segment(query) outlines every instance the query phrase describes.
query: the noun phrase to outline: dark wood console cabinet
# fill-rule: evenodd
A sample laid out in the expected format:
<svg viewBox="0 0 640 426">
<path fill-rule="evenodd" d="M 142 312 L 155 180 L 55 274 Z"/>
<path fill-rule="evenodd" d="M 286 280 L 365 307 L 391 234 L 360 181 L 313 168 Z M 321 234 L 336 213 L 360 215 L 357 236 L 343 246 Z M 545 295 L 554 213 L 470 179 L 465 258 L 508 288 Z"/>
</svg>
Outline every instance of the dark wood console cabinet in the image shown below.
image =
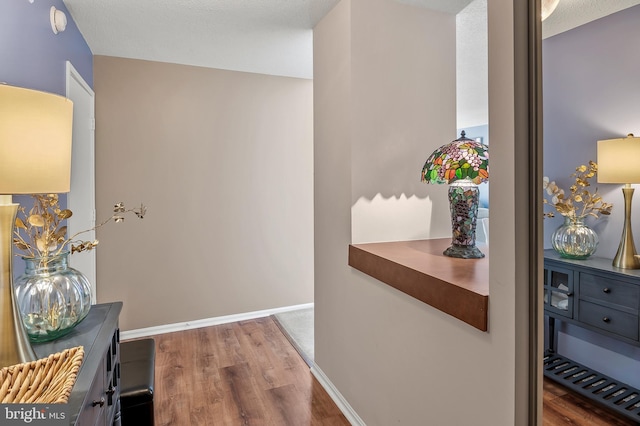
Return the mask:
<svg viewBox="0 0 640 426">
<path fill-rule="evenodd" d="M 544 309 L 547 316 L 574 324 L 628 343 L 640 347 L 639 323 L 640 299 L 640 270 L 631 270 L 615 268 L 611 265 L 611 260 L 596 257 L 585 260 L 572 260 L 560 258 L 553 250 L 546 250 L 544 262 Z M 554 343 L 550 341 L 550 349 L 554 350 Z M 549 337 L 554 337 L 551 332 Z"/>
<path fill-rule="evenodd" d="M 33 349 L 38 357 L 43 357 L 77 346 L 83 346 L 85 352 L 82 364 L 68 402 L 69 424 L 77 426 L 94 425 L 120 425 L 120 362 L 118 318 L 122 307 L 122 302 L 93 305 L 86 318 L 67 335 L 54 341 L 41 344 L 34 344 Z"/>
<path fill-rule="evenodd" d="M 557 338 L 556 321 L 567 322 L 636 346 L 640 346 L 640 270 L 631 270 L 612 267 L 612 259 L 594 257 L 584 260 L 573 260 L 561 258 L 554 250 L 544 250 L 544 312 L 548 319 L 547 349 L 544 359 L 544 375 L 613 410 L 640 423 L 640 390 L 577 363 L 557 353 Z"/>
</svg>

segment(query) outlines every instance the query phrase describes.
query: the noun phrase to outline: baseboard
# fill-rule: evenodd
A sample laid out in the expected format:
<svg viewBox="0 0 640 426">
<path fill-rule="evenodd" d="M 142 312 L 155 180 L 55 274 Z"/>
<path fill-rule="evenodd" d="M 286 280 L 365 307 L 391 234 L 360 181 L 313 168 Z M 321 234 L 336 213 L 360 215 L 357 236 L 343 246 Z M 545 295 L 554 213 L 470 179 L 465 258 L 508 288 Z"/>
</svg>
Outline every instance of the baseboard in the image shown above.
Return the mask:
<svg viewBox="0 0 640 426">
<path fill-rule="evenodd" d="M 230 315 L 177 323 L 169 324 L 158 326 L 122 331 L 120 335 L 121 340 L 135 339 L 145 337 L 161 334 L 187 330 L 241 321 L 264 317 L 283 312 L 313 307 L 314 303 L 303 304 L 290 306 Z"/>
<path fill-rule="evenodd" d="M 361 419 L 355 411 L 320 368 L 314 363 L 311 368 L 311 372 L 345 416 L 352 426 L 366 426 L 365 422 Z"/>
</svg>

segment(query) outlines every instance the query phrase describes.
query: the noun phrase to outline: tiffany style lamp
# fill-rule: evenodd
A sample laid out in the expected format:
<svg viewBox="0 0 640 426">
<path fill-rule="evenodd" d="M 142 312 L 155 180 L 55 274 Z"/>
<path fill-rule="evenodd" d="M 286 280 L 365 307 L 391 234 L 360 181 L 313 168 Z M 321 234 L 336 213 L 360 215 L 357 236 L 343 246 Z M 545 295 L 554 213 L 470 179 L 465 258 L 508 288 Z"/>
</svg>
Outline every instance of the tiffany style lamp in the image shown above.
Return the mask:
<svg viewBox="0 0 640 426">
<path fill-rule="evenodd" d="M 434 184 L 450 184 L 448 195 L 450 206 L 452 229 L 452 245 L 443 252 L 446 256 L 469 259 L 485 257 L 483 253 L 476 247 L 476 227 L 479 199 L 479 193 L 478 184 L 488 181 L 489 177 L 488 163 L 489 159 L 488 146 L 479 142 L 465 137 L 465 131 L 462 131 L 460 138 L 440 147 L 429 156 L 422 170 L 421 178 L 423 182 Z"/>
</svg>

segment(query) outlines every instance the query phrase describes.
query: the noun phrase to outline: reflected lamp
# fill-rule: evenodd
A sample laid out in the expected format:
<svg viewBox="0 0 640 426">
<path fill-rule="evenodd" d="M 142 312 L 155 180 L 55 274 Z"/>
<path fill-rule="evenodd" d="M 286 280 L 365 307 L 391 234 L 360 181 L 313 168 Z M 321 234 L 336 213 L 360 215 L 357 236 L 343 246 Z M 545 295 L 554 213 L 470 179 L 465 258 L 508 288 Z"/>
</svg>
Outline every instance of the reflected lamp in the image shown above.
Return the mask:
<svg viewBox="0 0 640 426">
<path fill-rule="evenodd" d="M 478 185 L 489 180 L 489 155 L 488 146 L 480 142 L 467 138 L 463 130 L 460 138 L 440 147 L 429 156 L 422 170 L 421 181 L 432 184 L 449 184 L 448 196 L 450 209 L 452 229 L 452 245 L 442 253 L 447 256 L 466 259 L 483 258 L 484 254 L 476 247 L 476 229 L 479 200 L 479 192 Z"/>
<path fill-rule="evenodd" d="M 601 183 L 624 184 L 623 191 L 625 209 L 622 235 L 616 255 L 612 263 L 614 267 L 629 269 L 640 269 L 640 261 L 637 256 L 632 232 L 631 217 L 632 200 L 634 188 L 630 185 L 640 183 L 640 168 L 637 161 L 640 157 L 640 138 L 630 134 L 625 138 L 602 140 L 597 142 L 597 162 L 598 166 L 597 181 Z"/>
<path fill-rule="evenodd" d="M 66 193 L 70 189 L 72 124 L 72 101 L 61 96 L 29 89 L 0 84 L 0 367 L 33 361 L 36 357 L 30 345 L 28 336 L 23 326 L 13 289 L 12 261 L 14 225 L 19 205 L 12 202 L 12 194 Z"/>
</svg>

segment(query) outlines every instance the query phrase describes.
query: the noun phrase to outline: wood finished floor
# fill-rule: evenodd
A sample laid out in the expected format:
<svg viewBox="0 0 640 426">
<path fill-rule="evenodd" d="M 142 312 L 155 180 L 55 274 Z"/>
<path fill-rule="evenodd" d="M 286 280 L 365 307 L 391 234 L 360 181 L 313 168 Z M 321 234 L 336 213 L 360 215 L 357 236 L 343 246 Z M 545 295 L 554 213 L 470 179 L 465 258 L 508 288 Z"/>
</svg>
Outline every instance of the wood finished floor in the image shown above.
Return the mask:
<svg viewBox="0 0 640 426">
<path fill-rule="evenodd" d="M 543 426 L 635 426 L 637 423 L 616 414 L 563 387 L 545 378 L 543 384 Z"/>
<path fill-rule="evenodd" d="M 156 426 L 199 426 L 203 425 L 222 426 L 251 425 L 272 426 L 303 426 L 307 425 L 330 426 L 350 425 L 348 421 L 312 374 L 309 368 L 270 317 L 154 336 L 156 344 L 156 375 L 154 401 Z"/>
<path fill-rule="evenodd" d="M 308 367 L 270 317 L 154 336 L 156 344 L 155 426 L 232 426 L 241 425 L 280 426 L 348 426 L 349 423 L 312 374 Z M 636 424 L 595 405 L 579 395 L 545 379 L 543 387 L 543 426 L 631 426 Z"/>
</svg>

